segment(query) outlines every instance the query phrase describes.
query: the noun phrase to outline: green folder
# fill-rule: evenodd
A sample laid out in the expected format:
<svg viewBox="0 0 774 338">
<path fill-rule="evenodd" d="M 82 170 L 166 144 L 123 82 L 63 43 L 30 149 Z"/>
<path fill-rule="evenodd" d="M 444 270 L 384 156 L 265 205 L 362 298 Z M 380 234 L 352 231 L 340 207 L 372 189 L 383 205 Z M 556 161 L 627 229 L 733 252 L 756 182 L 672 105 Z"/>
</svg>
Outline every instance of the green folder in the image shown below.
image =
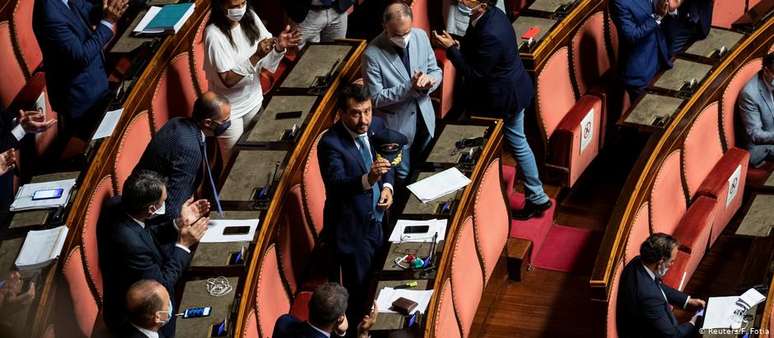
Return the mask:
<svg viewBox="0 0 774 338">
<path fill-rule="evenodd" d="M 178 24 L 186 15 L 186 13 L 195 5 L 192 3 L 185 3 L 183 4 L 175 4 L 165 5 L 146 27 L 145 30 L 150 31 L 157 30 L 161 30 L 165 31 L 170 30 L 178 30 L 175 29 Z"/>
</svg>

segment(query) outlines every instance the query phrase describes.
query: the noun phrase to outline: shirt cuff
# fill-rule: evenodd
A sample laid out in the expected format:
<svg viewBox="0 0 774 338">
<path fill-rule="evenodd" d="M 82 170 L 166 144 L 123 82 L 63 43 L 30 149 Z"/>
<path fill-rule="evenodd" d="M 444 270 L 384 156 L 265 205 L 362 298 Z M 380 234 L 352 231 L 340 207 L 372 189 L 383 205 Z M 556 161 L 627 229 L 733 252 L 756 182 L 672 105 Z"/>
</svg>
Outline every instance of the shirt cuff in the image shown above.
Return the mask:
<svg viewBox="0 0 774 338">
<path fill-rule="evenodd" d="M 384 183 L 383 186 L 383 188 L 387 188 L 391 190 L 393 193 L 394 191 L 394 189 L 392 184 L 390 183 Z"/>
<path fill-rule="evenodd" d="M 174 245 L 177 247 L 185 251 L 189 254 L 191 253 L 190 249 L 178 243 L 178 244 Z"/>
<path fill-rule="evenodd" d="M 672 11 L 668 12 L 668 15 L 673 16 L 677 16 L 678 14 L 678 10 L 677 8 Z"/>
<path fill-rule="evenodd" d="M 690 301 L 691 297 L 689 296 L 688 296 L 682 308 L 685 309 L 686 309 L 689 301 Z"/>
<path fill-rule="evenodd" d="M 368 174 L 364 174 L 361 179 L 363 190 L 366 191 L 372 188 L 368 181 Z"/>
<path fill-rule="evenodd" d="M 100 23 L 108 28 L 112 31 L 114 28 L 114 24 L 104 19 L 100 21 Z"/>
<path fill-rule="evenodd" d="M 172 222 L 173 227 L 178 231 L 180 230 L 179 226 L 177 224 L 176 219 L 173 219 Z"/>
<path fill-rule="evenodd" d="M 21 124 L 20 124 L 15 127 L 14 128 L 12 131 L 13 136 L 15 137 L 17 141 L 21 140 L 26 134 L 26 132 L 23 128 Z"/>
</svg>

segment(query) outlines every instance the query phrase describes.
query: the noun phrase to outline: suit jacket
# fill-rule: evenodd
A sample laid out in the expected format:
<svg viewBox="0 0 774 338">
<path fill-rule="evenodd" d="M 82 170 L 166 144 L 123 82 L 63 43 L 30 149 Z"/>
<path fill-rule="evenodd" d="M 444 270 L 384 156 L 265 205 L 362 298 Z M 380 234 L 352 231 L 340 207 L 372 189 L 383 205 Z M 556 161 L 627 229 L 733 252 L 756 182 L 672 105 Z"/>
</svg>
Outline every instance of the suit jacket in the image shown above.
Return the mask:
<svg viewBox="0 0 774 338">
<path fill-rule="evenodd" d="M 13 134 L 12 131 L 18 124 L 13 122 L 13 118 L 17 116 L 11 112 L 5 111 L 0 110 L 0 152 L 3 152 L 9 149 L 18 147 L 19 142 Z"/>
<path fill-rule="evenodd" d="M 746 84 L 739 95 L 737 103 L 743 125 L 746 132 L 746 137 L 745 142 L 750 153 L 750 159 L 751 163 L 756 164 L 762 161 L 766 158 L 768 153 L 774 154 L 774 101 L 771 90 L 765 83 L 760 73 Z"/>
<path fill-rule="evenodd" d="M 471 24 L 461 42 L 461 48 L 451 47 L 446 50 L 446 54 L 461 75 L 464 83 L 464 94 L 467 110 L 474 113 L 499 117 L 516 113 L 529 106 L 534 95 L 533 82 L 527 73 L 519 56 L 514 30 L 506 15 L 501 10 L 491 9 L 485 12 L 475 25 Z"/>
<path fill-rule="evenodd" d="M 42 52 L 49 97 L 53 109 L 70 118 L 79 118 L 85 114 L 108 93 L 108 82 L 104 62 L 103 49 L 113 36 L 113 30 L 91 18 L 100 17 L 101 7 L 87 0 L 70 0 L 72 10 L 60 0 L 35 0 L 35 7 L 33 15 L 33 28 Z M 92 30 L 90 26 L 96 24 L 96 29 Z"/>
<path fill-rule="evenodd" d="M 199 128 L 192 119 L 176 117 L 169 120 L 153 137 L 134 170 L 152 170 L 167 178 L 167 191 L 166 210 L 162 220 L 172 220 L 179 216 L 183 203 L 193 195 L 201 181 L 203 170 L 203 134 Z"/>
<path fill-rule="evenodd" d="M 659 280 L 655 280 L 649 275 L 641 261 L 638 255 L 624 269 L 620 279 L 617 308 L 617 324 L 620 338 L 668 338 L 689 337 L 695 333 L 695 327 L 689 323 L 679 324 L 668 305 L 683 307 L 688 299 L 687 295 L 664 284 Z"/>
<path fill-rule="evenodd" d="M 272 336 L 274 338 L 326 338 L 326 336 L 316 330 L 307 322 L 297 319 L 291 315 L 286 314 L 279 317 L 276 321 Z M 330 337 L 339 337 L 334 334 Z"/>
<path fill-rule="evenodd" d="M 311 8 L 311 0 L 284 0 L 280 2 L 287 14 L 294 22 L 299 23 L 303 22 L 308 12 Z M 353 5 L 354 1 L 352 0 L 332 0 L 333 2 L 332 6 L 338 13 L 343 13 L 349 9 Z"/>
<path fill-rule="evenodd" d="M 372 199 L 372 189 L 363 190 L 362 176 L 370 171 L 365 165 L 353 139 L 342 122 L 338 122 L 324 134 L 319 143 L 317 151 L 326 192 L 326 199 L 324 209 L 324 227 L 323 236 L 329 243 L 333 244 L 339 253 L 354 253 L 363 250 L 370 234 L 381 231 L 380 224 L 372 223 L 373 216 Z M 374 116 L 368 132 L 369 137 L 385 128 L 383 119 Z M 384 183 L 394 184 L 394 170 L 390 169 L 378 183 L 380 192 Z M 373 141 L 370 141 L 372 158 L 376 158 L 373 146 Z M 366 246 L 365 250 L 373 249 Z"/>
<path fill-rule="evenodd" d="M 714 0 L 685 0 L 678 9 L 678 16 L 684 20 L 697 25 L 703 37 L 708 35 L 711 25 L 713 9 L 713 4 Z"/>
<path fill-rule="evenodd" d="M 405 135 L 412 145 L 416 130 L 416 112 L 421 113 L 429 134 L 434 136 L 435 122 L 435 114 L 429 94 L 437 89 L 442 79 L 442 71 L 437 65 L 435 55 L 427 35 L 423 30 L 412 28 L 410 42 L 408 47 L 411 75 L 406 69 L 395 46 L 383 32 L 370 43 L 365 52 L 362 65 L 362 73 L 372 97 L 372 102 L 385 120 L 387 127 L 398 131 Z M 415 70 L 419 70 L 435 79 L 435 84 L 428 92 L 418 92 L 412 88 L 411 79 Z"/>
<path fill-rule="evenodd" d="M 119 338 L 147 338 L 147 336 L 136 328 L 130 324 L 127 323 L 117 336 Z M 161 332 L 157 332 L 159 336 L 159 338 L 165 338 L 166 336 Z"/>
<path fill-rule="evenodd" d="M 667 44 L 663 30 L 653 17 L 654 11 L 651 0 L 611 0 L 610 5 L 610 12 L 620 36 L 621 64 L 621 74 L 623 82 L 626 86 L 639 88 L 646 87 L 658 71 L 666 67 L 671 67 L 670 50 Z"/>
<path fill-rule="evenodd" d="M 165 287 L 170 295 L 175 295 L 175 285 L 190 263 L 191 254 L 176 245 L 178 232 L 171 223 L 152 225 L 146 222 L 146 229 L 129 217 L 114 200 L 107 209 L 105 214 L 110 216 L 100 222 L 98 228 L 98 241 L 100 256 L 100 265 L 104 278 L 104 318 L 107 325 L 113 330 L 120 331 L 127 323 L 125 296 L 131 284 L 142 279 L 154 279 Z M 174 316 L 169 323 L 161 329 L 170 337 L 174 331 Z"/>
</svg>

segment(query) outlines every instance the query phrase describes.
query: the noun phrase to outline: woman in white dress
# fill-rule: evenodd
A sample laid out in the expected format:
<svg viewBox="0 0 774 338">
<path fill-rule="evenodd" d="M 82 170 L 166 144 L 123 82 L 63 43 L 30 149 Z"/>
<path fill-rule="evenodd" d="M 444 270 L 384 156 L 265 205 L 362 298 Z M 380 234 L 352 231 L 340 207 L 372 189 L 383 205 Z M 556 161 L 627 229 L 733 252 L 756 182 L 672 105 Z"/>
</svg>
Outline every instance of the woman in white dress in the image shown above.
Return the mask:
<svg viewBox="0 0 774 338">
<path fill-rule="evenodd" d="M 275 72 L 287 49 L 298 46 L 301 38 L 299 33 L 288 27 L 276 38 L 268 31 L 247 0 L 213 0 L 209 21 L 205 31 L 204 43 L 206 52 L 204 67 L 209 89 L 224 96 L 229 100 L 231 109 L 230 125 L 222 134 L 217 137 L 224 165 L 228 163 L 232 149 L 245 129 L 261 108 L 263 99 L 260 77 L 261 69 Z"/>
</svg>

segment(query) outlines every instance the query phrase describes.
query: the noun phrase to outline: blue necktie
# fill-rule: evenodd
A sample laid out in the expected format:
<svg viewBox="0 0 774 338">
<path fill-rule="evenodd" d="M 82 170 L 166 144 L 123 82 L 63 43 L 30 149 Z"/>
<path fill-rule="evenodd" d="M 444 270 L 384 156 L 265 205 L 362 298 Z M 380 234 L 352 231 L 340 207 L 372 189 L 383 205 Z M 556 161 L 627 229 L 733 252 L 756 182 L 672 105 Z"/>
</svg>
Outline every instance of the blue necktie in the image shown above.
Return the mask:
<svg viewBox="0 0 774 338">
<path fill-rule="evenodd" d="M 370 149 L 366 141 L 366 135 L 360 135 L 356 137 L 356 141 L 359 147 L 359 151 L 360 153 L 366 168 L 366 170 L 370 170 L 373 163 L 373 159 L 371 154 Z M 372 184 L 372 208 L 374 215 L 374 219 L 377 221 L 381 221 L 383 215 L 383 211 L 376 207 L 380 197 L 380 192 L 377 184 Z"/>
<path fill-rule="evenodd" d="M 217 209 L 220 216 L 223 217 L 223 211 L 220 202 L 219 198 L 219 194 L 216 188 L 209 164 L 205 144 L 204 142 L 201 142 L 201 148 L 203 156 L 205 169 L 212 192 Z"/>
</svg>

